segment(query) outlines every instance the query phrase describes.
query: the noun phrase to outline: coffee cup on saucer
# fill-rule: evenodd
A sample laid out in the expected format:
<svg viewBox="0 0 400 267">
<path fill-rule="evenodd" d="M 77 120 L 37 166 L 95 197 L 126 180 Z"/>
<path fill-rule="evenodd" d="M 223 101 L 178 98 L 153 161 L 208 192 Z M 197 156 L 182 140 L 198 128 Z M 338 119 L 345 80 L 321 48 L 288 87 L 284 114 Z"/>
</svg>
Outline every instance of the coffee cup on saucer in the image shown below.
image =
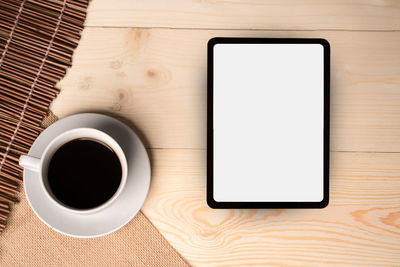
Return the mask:
<svg viewBox="0 0 400 267">
<path fill-rule="evenodd" d="M 20 157 L 20 165 L 24 167 L 24 190 L 28 201 L 35 214 L 48 226 L 58 232 L 72 237 L 89 238 L 107 235 L 119 229 L 129 222 L 139 211 L 145 200 L 150 186 L 151 170 L 149 158 L 145 147 L 140 139 L 132 129 L 117 119 L 102 114 L 90 113 L 82 113 L 63 118 L 45 129 L 34 142 L 28 154 Z"/>
</svg>

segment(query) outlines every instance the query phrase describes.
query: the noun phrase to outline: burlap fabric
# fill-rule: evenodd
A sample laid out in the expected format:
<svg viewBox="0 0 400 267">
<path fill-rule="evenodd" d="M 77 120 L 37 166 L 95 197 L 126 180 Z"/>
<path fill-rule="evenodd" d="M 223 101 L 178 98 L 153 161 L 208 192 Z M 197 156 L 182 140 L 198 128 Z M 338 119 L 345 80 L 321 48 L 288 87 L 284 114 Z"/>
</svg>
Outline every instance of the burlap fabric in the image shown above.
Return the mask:
<svg viewBox="0 0 400 267">
<path fill-rule="evenodd" d="M 133 220 L 121 229 L 107 236 L 90 239 L 81 239 L 64 236 L 52 230 L 39 220 L 31 209 L 21 188 L 19 195 L 20 202 L 14 205 L 7 227 L 0 236 L 0 266 L 117 266 L 189 266 L 185 261 L 165 239 L 145 216 L 142 212 L 138 213 Z M 44 126 L 48 126 L 58 118 L 52 114 L 44 119 Z"/>
</svg>

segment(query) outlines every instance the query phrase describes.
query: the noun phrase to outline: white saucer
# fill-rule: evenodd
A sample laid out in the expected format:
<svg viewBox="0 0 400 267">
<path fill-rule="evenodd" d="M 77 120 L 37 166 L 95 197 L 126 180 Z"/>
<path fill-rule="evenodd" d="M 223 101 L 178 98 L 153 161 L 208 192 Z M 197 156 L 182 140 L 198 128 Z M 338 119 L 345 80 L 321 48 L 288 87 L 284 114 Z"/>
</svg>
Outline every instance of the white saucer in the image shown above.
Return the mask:
<svg viewBox="0 0 400 267">
<path fill-rule="evenodd" d="M 48 197 L 43 191 L 43 187 L 34 180 L 39 179 L 36 173 L 28 170 L 24 170 L 24 185 L 27 198 L 33 210 L 40 219 L 47 225 L 54 230 L 66 235 L 74 237 L 87 238 L 102 236 L 113 232 L 124 226 L 135 216 L 142 206 L 147 195 L 150 183 L 151 171 L 149 158 L 146 149 L 136 134 L 127 126 L 121 122 L 115 119 L 105 115 L 90 113 L 84 113 L 67 117 L 56 122 L 41 133 L 32 146 L 28 155 L 40 158 L 47 144 L 57 135 L 71 129 L 83 127 L 94 128 L 105 132 L 115 139 L 119 144 L 123 150 L 126 156 L 128 165 L 128 176 L 125 188 L 120 195 L 111 205 L 100 211 L 92 214 L 76 214 L 69 211 L 58 208 Z"/>
</svg>

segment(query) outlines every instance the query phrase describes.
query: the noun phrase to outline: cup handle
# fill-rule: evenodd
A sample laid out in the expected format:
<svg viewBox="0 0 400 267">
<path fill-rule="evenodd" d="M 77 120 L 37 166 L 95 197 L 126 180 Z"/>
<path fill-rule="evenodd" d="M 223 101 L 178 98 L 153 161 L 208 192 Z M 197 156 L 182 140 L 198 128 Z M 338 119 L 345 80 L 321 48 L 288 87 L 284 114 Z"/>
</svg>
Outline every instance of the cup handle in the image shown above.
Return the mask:
<svg viewBox="0 0 400 267">
<path fill-rule="evenodd" d="M 36 172 L 39 172 L 40 167 L 41 159 L 34 157 L 25 155 L 21 155 L 19 159 L 19 165 L 25 168 L 26 169 Z"/>
</svg>

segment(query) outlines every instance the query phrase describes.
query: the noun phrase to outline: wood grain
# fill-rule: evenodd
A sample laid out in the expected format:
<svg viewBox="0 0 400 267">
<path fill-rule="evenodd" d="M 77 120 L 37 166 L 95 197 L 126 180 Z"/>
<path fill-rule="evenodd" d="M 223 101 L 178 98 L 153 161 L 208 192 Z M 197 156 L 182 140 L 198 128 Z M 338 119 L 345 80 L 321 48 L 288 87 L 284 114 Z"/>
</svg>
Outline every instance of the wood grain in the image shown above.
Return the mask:
<svg viewBox="0 0 400 267">
<path fill-rule="evenodd" d="M 143 27 L 185 28 L 242 29 L 311 29 L 315 30 L 328 29 L 369 30 L 400 30 L 400 2 L 395 0 L 380 1 L 372 0 L 365 1 L 361 0 L 329 0 L 321 1 L 273 0 L 265 1 L 261 0 L 209 1 L 201 1 L 193 0 L 189 1 L 175 0 L 166 1 L 160 0 L 135 1 L 129 0 L 109 1 L 105 0 L 97 0 L 90 3 L 86 26 Z"/>
<path fill-rule="evenodd" d="M 97 111 L 117 115 L 138 131 L 150 152 L 153 172 L 151 190 L 142 210 L 173 246 L 194 266 L 382 266 L 400 266 L 400 24 L 400 2 L 395 0 L 303 1 L 288 0 L 216 1 L 165 1 L 97 0 L 91 2 L 83 38 L 75 54 L 73 66 L 60 84 L 61 94 L 52 106 L 54 113 L 60 117 L 80 112 Z M 212 210 L 207 207 L 205 199 L 206 69 L 206 42 L 213 36 L 271 37 L 320 37 L 328 39 L 332 46 L 331 139 L 331 169 L 331 204 L 324 210 Z M 118 242 L 130 228 L 130 224 L 104 240 L 109 240 L 93 247 L 88 240 L 63 250 L 63 239 L 40 224 L 37 231 L 27 236 L 40 239 L 39 255 L 55 253 L 47 248 L 50 241 L 59 245 L 53 261 L 60 264 L 65 253 L 76 253 L 76 262 L 95 264 L 102 256 L 109 265 L 121 245 L 128 250 L 131 244 Z M 1 240 L 1 256 L 17 263 L 28 262 L 30 249 L 28 242 L 7 242 L 22 233 L 27 224 L 38 223 L 31 210 L 22 204 L 23 211 L 14 213 L 17 220 L 6 234 L 12 235 Z M 117 264 L 129 265 L 138 255 L 122 254 Z M 110 254 L 99 256 L 95 251 L 110 247 Z M 95 248 L 85 253 L 79 249 L 89 247 Z"/>
<path fill-rule="evenodd" d="M 320 210 L 211 210 L 205 202 L 205 151 L 190 149 L 150 149 L 153 173 L 150 193 L 142 210 L 165 237 L 193 266 L 351 266 L 398 266 L 400 262 L 400 180 L 400 153 L 331 153 L 331 202 L 327 208 Z M 21 193 L 21 203 L 15 206 L 9 226 L 0 239 L 0 266 L 133 266 L 140 261 L 140 255 L 129 253 L 142 244 L 134 237 L 141 234 L 135 232 L 137 226 L 134 220 L 110 236 L 93 239 L 77 239 L 64 236 L 55 232 L 39 221 Z"/>
<path fill-rule="evenodd" d="M 332 48 L 331 117 L 331 150 L 336 151 L 400 152 L 400 32 L 261 31 L 190 30 L 103 28 L 87 28 L 76 52 L 73 66 L 60 84 L 61 93 L 51 108 L 60 117 L 78 112 L 87 111 L 107 111 L 128 118 L 141 130 L 148 140 L 148 146 L 152 148 L 205 148 L 206 116 L 206 42 L 213 36 L 288 37 L 320 37 L 328 39 Z"/>
<path fill-rule="evenodd" d="M 400 259 L 400 153 L 331 153 L 331 201 L 327 208 L 320 210 L 213 210 L 207 207 L 205 200 L 205 150 L 189 150 L 159 149 L 151 150 L 153 161 L 153 174 L 150 194 L 142 209 L 155 225 L 179 252 L 195 266 L 251 266 L 255 265 L 292 266 L 352 265 L 365 266 L 399 266 Z"/>
</svg>

